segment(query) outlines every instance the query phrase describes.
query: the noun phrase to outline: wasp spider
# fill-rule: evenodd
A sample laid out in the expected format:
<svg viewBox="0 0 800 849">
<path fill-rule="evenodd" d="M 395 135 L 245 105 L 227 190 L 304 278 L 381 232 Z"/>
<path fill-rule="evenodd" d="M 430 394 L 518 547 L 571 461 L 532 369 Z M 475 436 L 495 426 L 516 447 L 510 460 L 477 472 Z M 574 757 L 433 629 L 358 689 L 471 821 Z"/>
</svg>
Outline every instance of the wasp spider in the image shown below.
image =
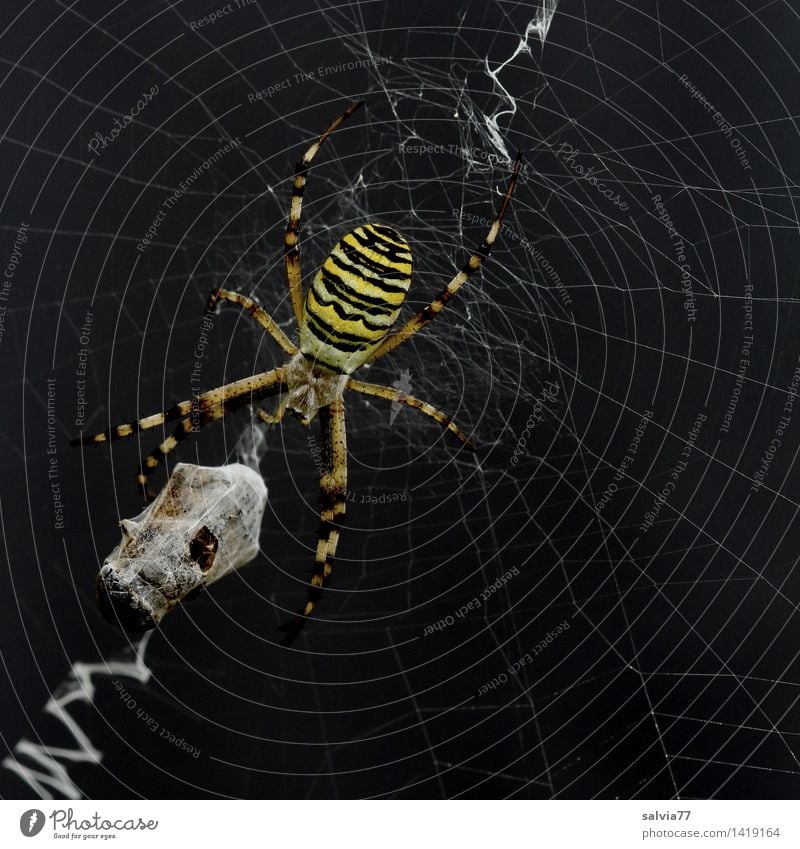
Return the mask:
<svg viewBox="0 0 800 849">
<path fill-rule="evenodd" d="M 257 410 L 261 420 L 276 425 L 287 411 L 306 426 L 319 413 L 321 430 L 320 523 L 313 570 L 306 601 L 293 618 L 281 627 L 287 644 L 295 638 L 315 608 L 330 575 L 345 514 L 347 483 L 347 456 L 344 394 L 347 390 L 392 401 L 421 411 L 452 433 L 465 446 L 472 447 L 466 435 L 446 415 L 424 401 L 390 387 L 364 382 L 351 376 L 359 367 L 383 357 L 433 320 L 489 255 L 500 229 L 520 171 L 521 155 L 517 157 L 503 200 L 486 237 L 458 273 L 434 299 L 393 334 L 389 335 L 412 281 L 412 255 L 408 242 L 394 228 L 378 223 L 367 223 L 344 235 L 328 255 L 305 296 L 302 289 L 298 238 L 303 196 L 310 166 L 321 145 L 362 103 L 353 103 L 327 127 L 296 164 L 284 248 L 285 267 L 291 303 L 299 331 L 299 349 L 255 301 L 236 292 L 217 289 L 211 293 L 207 309 L 214 309 L 221 300 L 233 302 L 248 312 L 290 357 L 283 366 L 224 385 L 167 410 L 93 436 L 80 436 L 72 444 L 96 444 L 122 438 L 178 420 L 177 428 L 142 463 L 136 480 L 147 493 L 147 476 L 189 433 L 255 401 L 279 395 L 278 405 L 273 413 Z"/>
</svg>

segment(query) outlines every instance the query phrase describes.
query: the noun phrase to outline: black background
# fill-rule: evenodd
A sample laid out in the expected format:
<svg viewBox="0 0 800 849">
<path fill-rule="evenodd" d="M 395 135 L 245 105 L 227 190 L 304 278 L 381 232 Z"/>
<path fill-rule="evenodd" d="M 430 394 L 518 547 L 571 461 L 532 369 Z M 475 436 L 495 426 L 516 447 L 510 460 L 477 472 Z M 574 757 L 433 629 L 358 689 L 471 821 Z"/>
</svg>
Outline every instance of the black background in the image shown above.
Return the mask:
<svg viewBox="0 0 800 849">
<path fill-rule="evenodd" d="M 278 646 L 277 625 L 303 598 L 316 528 L 315 470 L 306 433 L 293 421 L 270 433 L 262 469 L 271 493 L 258 561 L 168 618 L 146 647 L 149 683 L 97 671 L 89 700 L 72 702 L 68 712 L 103 757 L 98 764 L 62 759 L 75 789 L 87 797 L 419 797 L 620 798 L 795 797 L 800 789 L 797 537 L 799 410 L 795 410 L 759 492 L 750 490 L 781 417 L 797 365 L 797 4 L 591 3 L 561 0 L 542 51 L 534 33 L 509 64 L 535 11 L 524 4 L 251 3 L 198 30 L 190 25 L 221 6 L 207 3 L 38 3 L 15 11 L 2 33 L 2 257 L 9 257 L 20 222 L 31 225 L 10 293 L 0 352 L 2 403 L 2 733 L 6 748 L 30 767 L 18 744 L 75 748 L 69 729 L 43 708 L 78 662 L 99 664 L 126 656 L 127 639 L 101 619 L 94 606 L 93 576 L 118 539 L 117 521 L 142 509 L 132 480 L 139 456 L 133 443 L 82 452 L 66 444 L 75 431 L 76 373 L 86 310 L 93 311 L 88 377 L 89 431 L 155 411 L 188 395 L 203 303 L 214 284 L 252 291 L 289 327 L 280 259 L 292 164 L 304 147 L 352 99 L 367 103 L 318 156 L 307 193 L 303 252 L 306 281 L 337 237 L 368 217 L 398 226 L 412 241 L 416 273 L 408 313 L 436 293 L 487 228 L 458 214 L 490 218 L 509 171 L 483 120 L 494 114 L 508 151 L 524 150 L 526 166 L 498 249 L 480 275 L 438 321 L 365 378 L 390 384 L 409 368 L 414 392 L 453 414 L 481 446 L 474 459 L 406 410 L 390 425 L 388 407 L 349 399 L 350 486 L 355 494 L 333 582 L 314 623 L 290 650 Z M 281 362 L 275 346 L 231 307 L 217 317 L 203 372 L 208 388 Z M 143 254 L 135 249 L 167 196 L 205 159 L 235 136 L 243 141 L 191 187 Z M 213 465 L 228 458 L 246 420 L 242 415 L 208 430 L 179 454 L 182 460 Z M 47 380 L 54 377 L 64 530 L 56 529 L 48 475 Z M 690 323 L 672 239 L 653 213 L 659 193 L 687 247 L 697 319 Z M 707 416 L 685 468 L 653 528 L 640 530 L 700 414 Z M 722 428 L 739 369 L 748 281 L 752 284 L 753 352 L 730 429 Z M 86 146 L 95 132 L 106 133 L 154 83 L 160 92 L 113 144 L 93 157 Z M 597 508 L 647 409 L 654 413 L 628 476 L 608 506 Z M 626 211 L 607 201 L 557 153 L 566 143 L 626 201 Z M 567 620 L 571 625 L 515 677 L 482 697 L 477 691 Z M 427 636 L 422 635 L 514 567 L 520 571 L 478 610 Z M 163 727 L 202 751 L 197 759 L 156 735 L 119 696 L 115 680 Z M 683 73 L 734 129 L 751 167 L 747 170 L 712 116 L 679 80 Z M 512 457 L 547 380 L 559 386 L 558 397 Z M 1 795 L 24 798 L 35 792 L 7 764 L 0 772 Z M 372 57 L 392 60 L 297 81 L 294 74 Z M 447 153 L 402 154 L 404 143 L 445 146 Z M 291 83 L 252 104 L 247 95 L 289 79 Z M 388 492 L 407 496 L 391 505 L 360 502 Z M 567 288 L 566 304 L 542 256 Z"/>
</svg>

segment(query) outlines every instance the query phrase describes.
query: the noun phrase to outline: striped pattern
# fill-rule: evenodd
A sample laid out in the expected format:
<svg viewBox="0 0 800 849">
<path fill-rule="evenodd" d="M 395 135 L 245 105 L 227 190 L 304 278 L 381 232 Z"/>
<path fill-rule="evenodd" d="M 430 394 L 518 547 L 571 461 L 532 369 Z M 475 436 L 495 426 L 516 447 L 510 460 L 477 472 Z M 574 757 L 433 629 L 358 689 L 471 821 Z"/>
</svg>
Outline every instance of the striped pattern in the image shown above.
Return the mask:
<svg viewBox="0 0 800 849">
<path fill-rule="evenodd" d="M 382 224 L 367 224 L 348 233 L 338 242 L 324 262 L 306 296 L 300 332 L 300 349 L 305 357 L 321 368 L 335 373 L 350 374 L 366 361 L 386 336 L 396 320 L 410 285 L 412 270 L 412 258 L 408 242 L 395 230 Z"/>
<path fill-rule="evenodd" d="M 174 449 L 193 432 L 256 400 L 276 395 L 285 385 L 285 369 L 279 368 L 272 371 L 242 379 L 202 394 L 193 401 L 178 404 L 171 410 L 179 410 L 183 405 L 190 404 L 191 414 L 182 420 L 171 434 L 150 453 L 141 464 L 136 481 L 146 497 L 154 497 L 148 490 L 148 479 L 150 474 L 164 459 Z"/>
<path fill-rule="evenodd" d="M 302 321 L 303 299 L 300 265 L 299 234 L 303 199 L 310 165 L 320 148 L 331 134 L 359 108 L 363 105 L 363 101 L 351 103 L 341 115 L 332 121 L 319 137 L 296 163 L 293 183 L 289 216 L 284 241 L 284 253 L 286 273 L 294 315 L 298 326 Z"/>
<path fill-rule="evenodd" d="M 295 640 L 320 600 L 332 571 L 341 529 L 345 520 L 347 481 L 347 454 L 345 405 L 341 397 L 329 405 L 319 409 L 319 413 L 322 442 L 322 452 L 320 472 L 320 520 L 313 572 L 310 579 L 305 603 L 293 618 L 279 627 L 285 635 L 282 644 L 287 646 Z"/>
<path fill-rule="evenodd" d="M 464 265 L 461 270 L 430 304 L 421 310 L 396 332 L 375 349 L 369 360 L 373 361 L 383 356 L 404 342 L 440 314 L 447 304 L 490 254 L 501 227 L 518 179 L 522 164 L 522 155 L 520 151 L 517 156 L 508 185 L 499 210 L 484 240 Z"/>
<path fill-rule="evenodd" d="M 148 476 L 163 460 L 175 448 L 194 431 L 219 419 L 231 412 L 257 400 L 274 396 L 286 388 L 286 368 L 279 368 L 233 382 L 199 395 L 193 399 L 180 402 L 164 412 L 148 416 L 135 422 L 122 424 L 98 434 L 79 437 L 70 441 L 72 445 L 99 444 L 129 437 L 137 433 L 161 426 L 171 421 L 181 420 L 172 434 L 166 437 L 145 459 L 139 467 L 136 481 L 147 497 L 151 496 L 147 489 Z"/>
</svg>

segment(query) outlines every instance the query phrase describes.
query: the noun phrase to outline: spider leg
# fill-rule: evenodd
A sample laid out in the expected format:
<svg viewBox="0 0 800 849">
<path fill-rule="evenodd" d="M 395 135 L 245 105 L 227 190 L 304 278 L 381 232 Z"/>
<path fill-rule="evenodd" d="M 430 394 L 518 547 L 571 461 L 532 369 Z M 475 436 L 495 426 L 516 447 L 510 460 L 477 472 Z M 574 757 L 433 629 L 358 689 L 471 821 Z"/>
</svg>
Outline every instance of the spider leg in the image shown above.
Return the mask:
<svg viewBox="0 0 800 849">
<path fill-rule="evenodd" d="M 416 409 L 429 416 L 456 436 L 466 448 L 474 450 L 475 446 L 461 429 L 449 417 L 426 402 L 391 387 L 368 383 L 353 379 L 347 381 L 346 388 L 362 394 L 378 397 Z"/>
<path fill-rule="evenodd" d="M 254 318 L 272 337 L 288 355 L 292 356 L 297 353 L 297 349 L 286 335 L 267 312 L 252 299 L 238 293 L 218 288 L 211 292 L 206 308 L 206 312 L 214 312 L 220 300 L 226 300 L 238 304 Z"/>
<path fill-rule="evenodd" d="M 295 168 L 289 216 L 284 241 L 284 256 L 287 279 L 294 315 L 298 326 L 301 324 L 303 312 L 303 293 L 301 279 L 298 239 L 301 217 L 303 195 L 310 166 L 313 159 L 320 147 L 333 132 L 362 105 L 362 102 L 354 102 L 338 117 L 330 123 L 320 136 L 297 162 Z"/>
<path fill-rule="evenodd" d="M 133 422 L 120 424 L 98 434 L 77 437 L 70 440 L 70 445 L 75 446 L 106 443 L 131 436 L 141 431 L 151 429 L 170 421 L 184 417 L 192 411 L 193 402 L 188 400 L 180 402 L 167 410 L 159 413 L 148 416 Z"/>
<path fill-rule="evenodd" d="M 313 572 L 304 606 L 298 610 L 295 617 L 279 627 L 286 634 L 281 644 L 287 645 L 294 641 L 315 609 L 330 576 L 346 509 L 347 469 L 346 426 L 344 401 L 340 396 L 329 405 L 319 410 L 322 439 L 322 463 L 320 471 L 320 524 Z"/>
<path fill-rule="evenodd" d="M 120 425 L 93 436 L 79 437 L 70 442 L 75 445 L 98 444 L 130 436 L 140 431 L 150 429 L 176 419 L 181 420 L 174 432 L 161 443 L 143 461 L 137 475 L 137 483 L 146 491 L 148 474 L 169 453 L 192 432 L 222 417 L 236 408 L 244 406 L 254 400 L 274 395 L 285 387 L 285 368 L 280 368 L 236 381 L 202 394 L 191 400 L 181 402 L 164 412 L 148 416 L 133 423 Z"/>
<path fill-rule="evenodd" d="M 482 264 L 489 255 L 499 232 L 518 178 L 522 162 L 522 154 L 518 153 L 509 182 L 498 212 L 485 238 L 462 268 L 430 304 L 421 310 L 398 331 L 384 340 L 375 350 L 366 362 L 372 362 L 400 345 L 435 318 L 470 277 Z"/>
<path fill-rule="evenodd" d="M 202 394 L 191 400 L 182 401 L 165 411 L 148 416 L 133 422 L 119 425 L 97 434 L 70 439 L 70 445 L 74 446 L 103 443 L 129 437 L 141 431 L 157 427 L 167 422 L 183 418 L 207 404 L 213 405 L 221 395 L 233 399 L 249 393 L 255 398 L 265 397 L 279 391 L 286 379 L 285 368 L 279 368 L 271 371 L 249 377 L 226 385 Z M 278 383 L 278 389 L 271 388 Z"/>
<path fill-rule="evenodd" d="M 289 397 L 287 393 L 280 402 L 278 407 L 274 413 L 270 414 L 261 409 L 256 410 L 258 417 L 266 424 L 272 425 L 280 423 L 284 416 L 288 405 Z"/>
<path fill-rule="evenodd" d="M 154 468 L 191 433 L 223 417 L 230 412 L 249 403 L 257 398 L 267 397 L 280 391 L 283 386 L 284 369 L 277 369 L 262 375 L 257 375 L 234 382 L 198 396 L 191 414 L 182 420 L 172 434 L 156 447 L 143 461 L 137 475 L 137 482 L 147 498 L 149 496 L 148 477 Z"/>
<path fill-rule="evenodd" d="M 148 476 L 163 460 L 181 442 L 194 430 L 209 422 L 205 420 L 197 428 L 193 425 L 191 417 L 186 417 L 179 424 L 172 434 L 156 447 L 140 464 L 136 479 L 145 499 L 150 500 L 156 496 L 148 487 Z M 208 421 L 221 417 L 224 413 L 220 412 L 213 419 L 209 417 Z"/>
</svg>

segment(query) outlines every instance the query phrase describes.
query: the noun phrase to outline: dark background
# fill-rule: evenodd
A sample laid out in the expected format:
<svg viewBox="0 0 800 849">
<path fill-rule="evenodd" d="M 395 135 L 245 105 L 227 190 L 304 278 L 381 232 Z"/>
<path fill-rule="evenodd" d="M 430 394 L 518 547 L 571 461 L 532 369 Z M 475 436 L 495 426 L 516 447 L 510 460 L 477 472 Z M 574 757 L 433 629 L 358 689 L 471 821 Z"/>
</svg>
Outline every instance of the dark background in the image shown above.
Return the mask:
<svg viewBox="0 0 800 849">
<path fill-rule="evenodd" d="M 224 3 L 20 3 L 2 32 L 2 253 L 4 268 L 21 221 L 30 227 L 9 295 L 0 352 L 2 397 L 2 733 L 9 756 L 0 772 L 3 797 L 242 797 L 795 798 L 800 790 L 797 531 L 800 408 L 794 410 L 758 492 L 751 489 L 783 414 L 797 361 L 798 9 L 795 3 L 719 4 L 560 2 L 542 50 L 526 4 L 250 3 L 199 29 L 191 25 Z M 129 674 L 130 645 L 94 609 L 94 574 L 118 540 L 117 521 L 141 510 L 132 475 L 158 437 L 82 452 L 67 445 L 75 430 L 81 326 L 93 311 L 87 383 L 88 431 L 147 414 L 188 396 L 203 303 L 215 284 L 252 292 L 291 330 L 280 252 L 293 162 L 327 122 L 355 98 L 367 104 L 320 152 L 306 194 L 303 252 L 306 283 L 336 238 L 369 217 L 401 228 L 415 251 L 415 277 L 407 312 L 429 301 L 482 237 L 509 174 L 504 152 L 525 151 L 525 169 L 495 255 L 438 321 L 362 377 L 391 385 L 407 368 L 414 393 L 453 414 L 480 447 L 466 455 L 424 418 L 348 396 L 350 488 L 354 492 L 336 571 L 315 621 L 292 648 L 279 647 L 276 627 L 304 596 L 316 533 L 316 472 L 306 432 L 292 420 L 271 431 L 261 468 L 271 493 L 257 561 L 167 618 L 145 647 L 146 684 Z M 281 362 L 277 347 L 231 306 L 216 318 L 202 378 L 208 388 Z M 248 419 L 240 414 L 210 429 L 179 452 L 187 462 L 225 463 Z M 208 157 L 237 135 L 243 141 L 192 184 L 143 254 L 135 249 L 167 196 Z M 47 379 L 56 380 L 57 452 L 65 528 L 56 528 L 48 474 Z M 672 238 L 655 214 L 659 193 L 686 247 L 696 317 L 690 322 Z M 156 83 L 160 92 L 113 144 L 94 157 L 86 147 Z M 706 417 L 688 461 L 652 528 L 640 529 L 702 413 Z M 515 676 L 482 696 L 477 692 L 565 621 L 571 625 Z M 653 418 L 615 497 L 598 508 L 648 409 Z M 58 785 L 25 783 L 19 770 L 49 771 L 30 756 L 48 750 L 69 776 Z M 712 116 L 679 80 L 683 73 L 733 128 L 751 167 L 747 170 Z M 197 758 L 155 734 L 120 695 L 115 680 L 156 723 L 201 752 Z M 595 169 L 628 206 L 623 211 L 581 178 L 574 165 Z M 745 378 L 737 382 L 750 283 L 754 337 Z M 510 569 L 520 572 L 463 619 L 453 614 Z M 533 429 L 524 429 L 548 384 L 559 388 Z M 441 145 L 429 155 L 402 153 L 400 144 Z M 289 79 L 291 83 L 251 104 L 248 95 Z M 723 416 L 737 387 L 739 401 L 726 433 Z M 393 492 L 406 498 L 391 504 L 361 503 Z M 428 626 L 450 615 L 453 625 L 423 637 Z M 47 704 L 64 704 L 74 725 L 70 728 Z M 316 79 L 294 78 L 319 67 L 335 69 Z"/>
</svg>

